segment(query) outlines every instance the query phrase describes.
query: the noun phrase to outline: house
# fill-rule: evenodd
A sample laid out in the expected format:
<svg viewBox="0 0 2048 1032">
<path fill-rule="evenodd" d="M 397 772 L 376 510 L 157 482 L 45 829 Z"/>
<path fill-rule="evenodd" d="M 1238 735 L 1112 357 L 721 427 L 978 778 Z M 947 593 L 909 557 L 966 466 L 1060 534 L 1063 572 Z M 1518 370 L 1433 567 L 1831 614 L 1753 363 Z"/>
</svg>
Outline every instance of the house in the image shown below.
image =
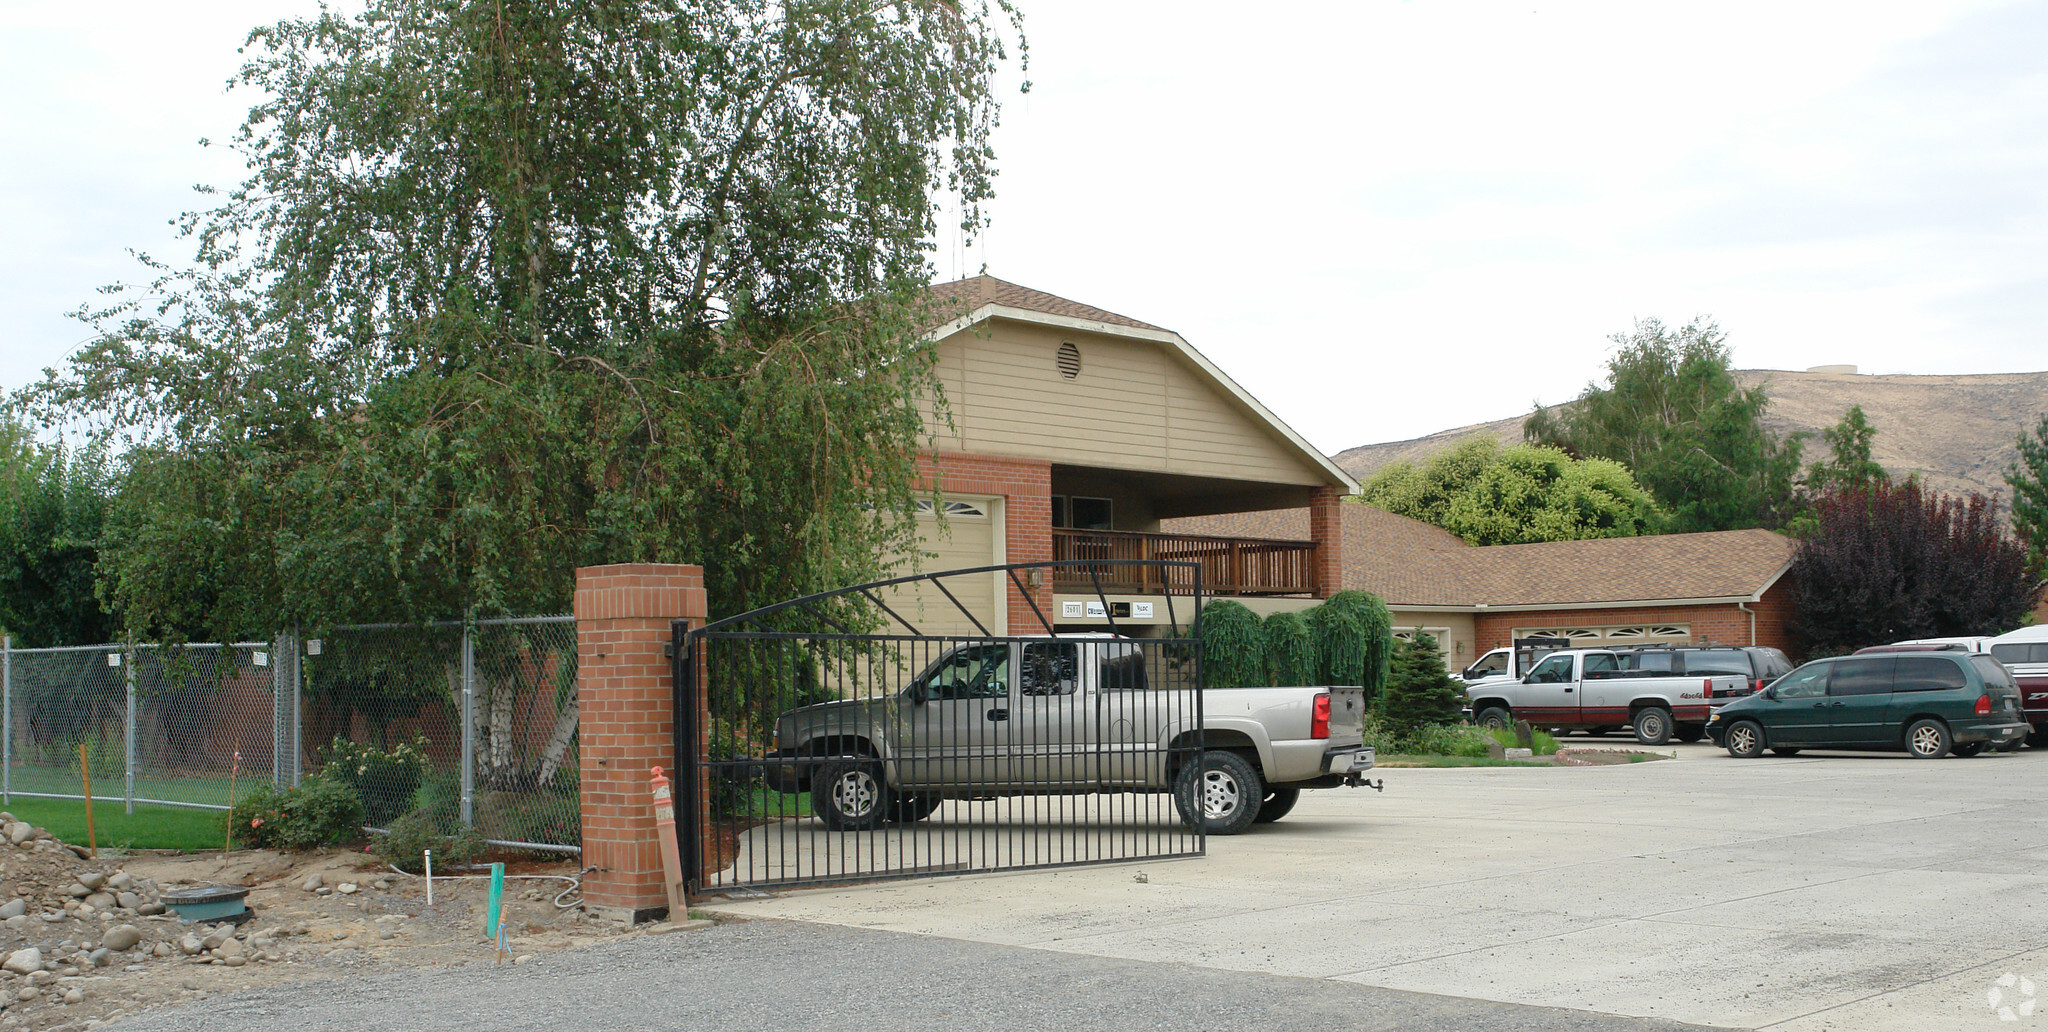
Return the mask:
<svg viewBox="0 0 2048 1032">
<path fill-rule="evenodd" d="M 1356 483 L 1174 331 L 991 277 L 979 276 L 934 287 L 947 320 L 931 331 L 951 426 L 928 410 L 927 425 L 938 439 L 918 461 L 935 498 L 920 505 L 921 570 L 936 571 L 1040 560 L 1175 559 L 1199 562 L 1206 595 L 1287 599 L 1303 606 L 1338 589 L 1344 558 L 1339 532 L 1340 498 L 1356 491 Z M 897 590 L 888 604 L 926 634 L 1039 633 L 1041 612 L 1059 630 L 1105 629 L 1112 618 L 1124 634 L 1156 634 L 1191 621 L 1185 595 L 1174 600 L 1155 574 L 1104 566 L 1093 572 L 1067 569 L 1013 584 L 998 573 L 944 581 L 959 605 L 928 584 Z M 1302 532 L 1285 541 L 1162 530 L 1163 521 L 1273 509 L 1300 512 Z"/>
<path fill-rule="evenodd" d="M 1657 643 L 1755 644 L 1789 649 L 1787 572 L 1796 546 L 1791 538 L 1761 529 L 1475 547 L 1440 528 L 1362 504 L 1345 504 L 1341 515 L 1343 554 L 1342 588 L 1372 592 L 1388 604 L 1398 634 L 1423 630 L 1437 637 L 1454 669 L 1518 637 L 1557 636 L 1588 646 Z M 1169 521 L 1169 530 L 1194 534 L 1238 534 L 1281 540 L 1299 539 L 1307 530 L 1307 513 L 1283 510 Z M 1253 601 L 1254 609 L 1273 611 L 1272 605 Z"/>
</svg>

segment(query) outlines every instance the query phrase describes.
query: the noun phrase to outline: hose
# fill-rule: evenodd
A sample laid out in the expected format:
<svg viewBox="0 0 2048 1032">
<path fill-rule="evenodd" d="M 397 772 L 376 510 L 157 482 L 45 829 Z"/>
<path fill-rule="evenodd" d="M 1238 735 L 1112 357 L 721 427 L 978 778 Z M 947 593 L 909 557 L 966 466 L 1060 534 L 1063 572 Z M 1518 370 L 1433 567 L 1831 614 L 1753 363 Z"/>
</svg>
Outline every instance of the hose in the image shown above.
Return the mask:
<svg viewBox="0 0 2048 1032">
<path fill-rule="evenodd" d="M 569 909 L 579 906 L 582 877 L 598 869 L 594 866 L 579 871 L 577 875 L 505 875 L 503 880 L 554 880 L 571 882 L 570 886 L 555 896 L 552 903 L 559 909 Z M 492 878 L 490 874 L 471 874 L 467 875 L 436 875 L 437 880 L 470 880 Z M 404 871 L 393 865 L 387 865 L 391 871 L 405 877 L 422 878 L 423 875 Z M 482 869 L 481 865 L 464 865 L 453 870 L 475 870 Z M 563 902 L 563 898 L 575 894 L 577 898 L 568 902 Z"/>
</svg>

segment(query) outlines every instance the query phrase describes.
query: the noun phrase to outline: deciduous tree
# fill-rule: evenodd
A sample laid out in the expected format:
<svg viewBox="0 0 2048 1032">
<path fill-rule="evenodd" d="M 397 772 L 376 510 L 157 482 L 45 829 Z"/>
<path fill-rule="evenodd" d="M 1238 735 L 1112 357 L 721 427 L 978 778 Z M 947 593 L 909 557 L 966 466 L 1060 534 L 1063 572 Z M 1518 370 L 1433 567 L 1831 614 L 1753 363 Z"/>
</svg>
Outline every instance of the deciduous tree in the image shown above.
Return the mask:
<svg viewBox="0 0 2048 1032">
<path fill-rule="evenodd" d="M 2032 432 L 2020 434 L 2017 441 L 2018 457 L 2008 468 L 2005 479 L 2013 491 L 2012 520 L 2016 532 L 2028 549 L 2030 566 L 2037 574 L 2048 574 L 2048 415 L 2044 415 Z"/>
<path fill-rule="evenodd" d="M 1379 508 L 1439 526 L 1474 544 L 1483 545 L 1633 536 L 1653 532 L 1663 519 L 1655 503 L 1620 463 L 1606 459 L 1574 459 L 1558 448 L 1530 446 L 1500 447 L 1494 439 L 1481 437 L 1434 456 L 1419 466 L 1398 462 L 1378 472 L 1363 485 L 1360 499 Z"/>
</svg>

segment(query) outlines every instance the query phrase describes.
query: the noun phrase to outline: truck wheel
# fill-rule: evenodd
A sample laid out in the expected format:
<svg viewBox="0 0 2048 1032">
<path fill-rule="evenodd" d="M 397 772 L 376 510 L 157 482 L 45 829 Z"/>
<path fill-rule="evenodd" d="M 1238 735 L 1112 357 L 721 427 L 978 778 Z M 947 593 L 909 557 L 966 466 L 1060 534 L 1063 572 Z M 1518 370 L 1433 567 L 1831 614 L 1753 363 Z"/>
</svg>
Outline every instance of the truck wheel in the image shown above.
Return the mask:
<svg viewBox="0 0 2048 1032">
<path fill-rule="evenodd" d="M 1950 732 L 1942 722 L 1929 718 L 1923 718 L 1909 726 L 1905 735 L 1905 742 L 1910 755 L 1919 759 L 1939 759 L 1949 754 L 1952 744 Z"/>
<path fill-rule="evenodd" d="M 2036 724 L 2034 730 L 2027 734 L 2025 738 L 2025 744 L 2035 748 L 2048 748 L 2048 729 Z"/>
<path fill-rule="evenodd" d="M 1698 742 L 1705 736 L 1705 725 L 1685 723 L 1676 725 L 1674 736 L 1678 741 L 1689 744 Z"/>
<path fill-rule="evenodd" d="M 1269 788 L 1263 803 L 1259 809 L 1254 823 L 1272 823 L 1282 818 L 1294 808 L 1302 791 L 1295 788 Z"/>
<path fill-rule="evenodd" d="M 1756 722 L 1745 720 L 1732 724 L 1724 733 L 1725 747 L 1732 757 L 1745 759 L 1755 758 L 1761 754 L 1765 746 L 1765 741 L 1762 726 Z"/>
<path fill-rule="evenodd" d="M 1988 744 L 1984 742 L 1973 742 L 1954 745 L 1951 750 L 1953 755 L 1965 758 L 1973 757 L 1982 753 Z"/>
<path fill-rule="evenodd" d="M 1497 706 L 1491 706 L 1481 710 L 1476 714 L 1474 722 L 1477 726 L 1491 730 L 1512 730 L 1513 722 L 1508 710 Z"/>
<path fill-rule="evenodd" d="M 845 759 L 822 763 L 813 777 L 812 811 L 828 830 L 869 830 L 881 826 L 894 808 L 890 793 L 883 781 L 881 766 L 877 760 Z"/>
<path fill-rule="evenodd" d="M 1597 726 L 1586 729 L 1585 733 L 1591 737 L 1602 737 L 1612 732 L 1615 728 L 1608 726 Z"/>
<path fill-rule="evenodd" d="M 1256 820 L 1265 798 L 1264 784 L 1254 766 L 1238 754 L 1221 750 L 1208 750 L 1203 753 L 1199 763 L 1188 764 L 1177 774 L 1174 795 L 1175 803 L 1184 823 L 1193 828 L 1200 819 L 1206 835 L 1235 835 L 1248 830 Z"/>
<path fill-rule="evenodd" d="M 1635 734 L 1640 744 L 1651 745 L 1661 745 L 1666 743 L 1671 735 L 1673 723 L 1669 712 L 1658 706 L 1647 706 L 1636 713 L 1632 722 Z"/>
<path fill-rule="evenodd" d="M 889 816 L 889 820 L 900 823 L 914 823 L 924 819 L 936 810 L 941 800 L 938 796 L 927 793 L 918 793 L 897 796 L 893 810 Z"/>
</svg>

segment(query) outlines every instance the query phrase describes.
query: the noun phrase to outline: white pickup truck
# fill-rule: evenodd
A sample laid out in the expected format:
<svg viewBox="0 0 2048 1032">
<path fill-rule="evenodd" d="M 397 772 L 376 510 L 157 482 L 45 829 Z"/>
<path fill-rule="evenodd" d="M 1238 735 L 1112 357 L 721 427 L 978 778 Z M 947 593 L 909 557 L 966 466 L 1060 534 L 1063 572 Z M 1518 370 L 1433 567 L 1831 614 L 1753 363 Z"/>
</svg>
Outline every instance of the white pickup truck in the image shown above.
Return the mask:
<svg viewBox="0 0 2048 1032">
<path fill-rule="evenodd" d="M 1476 724 L 1503 729 L 1522 719 L 1537 727 L 1594 730 L 1632 726 L 1639 742 L 1657 746 L 1673 738 L 1692 743 L 1703 737 L 1707 719 L 1714 707 L 1753 693 L 1755 687 L 1743 675 L 1661 675 L 1630 669 L 1622 656 L 1607 650 L 1566 650 L 1551 653 L 1519 681 L 1496 681 L 1473 686 L 1468 697 Z"/>
<path fill-rule="evenodd" d="M 972 642 L 951 646 L 896 694 L 804 706 L 781 715 L 767 766 L 779 791 L 811 793 L 812 812 L 828 829 L 858 830 L 927 817 L 941 800 L 1102 792 L 1172 792 L 1182 819 L 1213 834 L 1236 834 L 1287 814 L 1303 789 L 1361 785 L 1376 756 L 1363 742 L 1364 690 L 1356 686 L 1204 689 L 1197 695 L 1150 668 L 1166 660 L 1137 641 L 1098 633 Z"/>
</svg>

